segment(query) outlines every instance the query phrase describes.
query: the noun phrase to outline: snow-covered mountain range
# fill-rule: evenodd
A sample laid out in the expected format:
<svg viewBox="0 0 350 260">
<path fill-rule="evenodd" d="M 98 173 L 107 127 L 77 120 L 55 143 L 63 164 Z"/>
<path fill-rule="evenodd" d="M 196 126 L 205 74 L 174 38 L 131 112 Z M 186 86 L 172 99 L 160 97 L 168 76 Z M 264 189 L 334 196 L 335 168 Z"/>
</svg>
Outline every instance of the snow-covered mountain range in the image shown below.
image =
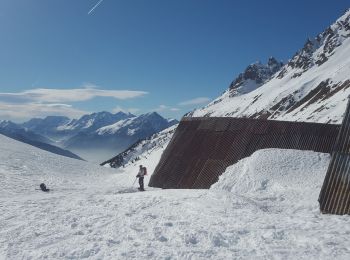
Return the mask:
<svg viewBox="0 0 350 260">
<path fill-rule="evenodd" d="M 154 111 L 153 113 L 149 113 L 138 116 L 129 116 L 125 119 L 119 120 L 110 125 L 106 125 L 96 130 L 95 131 L 93 126 L 88 128 L 92 130 L 84 131 L 80 131 L 72 137 L 64 142 L 64 147 L 80 155 L 88 160 L 101 163 L 114 155 L 123 151 L 134 143 L 150 136 L 168 127 L 178 123 L 178 121 L 170 120 L 165 119 Z"/>
<path fill-rule="evenodd" d="M 63 149 L 59 147 L 55 146 L 51 140 L 45 137 L 26 128 L 24 128 L 10 121 L 6 120 L 0 121 L 0 133 L 6 136 L 16 140 L 36 147 L 56 154 L 72 158 L 81 160 L 82 158 L 75 154 L 70 151 Z"/>
<path fill-rule="evenodd" d="M 64 125 L 70 122 L 70 120 L 68 117 L 60 116 L 49 116 L 43 119 L 41 118 L 36 118 L 30 119 L 30 120 L 19 125 L 20 126 L 24 128 L 44 136 L 46 136 L 49 138 L 55 138 L 57 133 L 57 129 L 60 125 Z"/>
<path fill-rule="evenodd" d="M 71 119 L 61 116 L 49 116 L 43 119 L 35 118 L 21 124 L 16 124 L 9 121 L 0 121 L 0 131 L 10 137 L 17 136 L 25 136 L 27 141 L 32 141 L 50 144 L 69 150 L 88 160 L 100 163 L 120 152 L 139 140 L 146 138 L 168 127 L 178 123 L 178 121 L 173 119 L 169 120 L 164 118 L 155 112 L 136 116 L 129 113 L 120 112 L 113 114 L 106 111 L 102 112 L 85 115 L 78 119 Z M 17 138 L 17 140 L 23 140 L 23 138 Z"/>
<path fill-rule="evenodd" d="M 39 134 L 46 136 L 54 140 L 67 139 L 75 135 L 80 132 L 93 132 L 102 127 L 113 124 L 117 121 L 136 116 L 129 113 L 119 112 L 115 114 L 103 111 L 103 112 L 94 113 L 85 115 L 78 119 L 69 119 L 68 117 L 60 116 L 49 116 L 45 118 L 34 118 L 20 125 L 21 126 Z"/>
<path fill-rule="evenodd" d="M 80 132 L 82 131 L 87 132 L 91 132 L 95 131 L 100 128 L 105 126 L 114 124 L 114 123 L 125 119 L 132 118 L 136 116 L 130 113 L 118 112 L 114 114 L 104 111 L 102 112 L 94 113 L 85 115 L 78 119 L 71 119 L 68 123 L 59 125 L 57 128 L 57 131 L 69 132 L 70 131 L 74 133 Z"/>
<path fill-rule="evenodd" d="M 17 135 L 30 140 L 51 144 L 52 142 L 51 140 L 41 135 L 40 134 L 23 127 L 8 120 L 0 120 L 0 133 L 5 135 L 8 136 L 13 136 Z"/>
<path fill-rule="evenodd" d="M 312 39 L 308 39 L 303 47 L 283 66 L 273 58 L 270 58 L 267 65 L 257 63 L 251 65 L 233 81 L 230 87 L 219 97 L 203 108 L 197 109 L 187 115 L 195 117 L 206 116 L 219 116 L 265 118 L 283 120 L 340 123 L 347 103 L 347 98 L 350 92 L 350 9 L 323 32 Z"/>
<path fill-rule="evenodd" d="M 228 89 L 220 96 L 204 107 L 195 110 L 185 115 L 194 117 L 207 116 L 242 117 L 263 118 L 294 121 L 304 121 L 326 123 L 341 123 L 350 92 L 350 9 L 334 23 L 313 39 L 308 39 L 303 47 L 285 64 L 272 57 L 264 64 L 257 62 L 248 66 L 245 71 L 239 74 L 237 78 L 233 80 Z M 147 157 L 153 151 L 146 149 L 140 154 L 141 148 L 132 147 L 108 162 L 114 167 L 118 167 L 118 162 L 128 163 L 129 158 L 133 162 L 136 157 Z M 156 143 L 156 135 L 153 139 L 142 141 L 149 143 Z M 166 137 L 168 143 L 172 137 L 173 130 Z M 164 150 L 166 146 L 162 145 L 158 148 Z M 141 146 L 141 141 L 137 146 Z"/>
</svg>

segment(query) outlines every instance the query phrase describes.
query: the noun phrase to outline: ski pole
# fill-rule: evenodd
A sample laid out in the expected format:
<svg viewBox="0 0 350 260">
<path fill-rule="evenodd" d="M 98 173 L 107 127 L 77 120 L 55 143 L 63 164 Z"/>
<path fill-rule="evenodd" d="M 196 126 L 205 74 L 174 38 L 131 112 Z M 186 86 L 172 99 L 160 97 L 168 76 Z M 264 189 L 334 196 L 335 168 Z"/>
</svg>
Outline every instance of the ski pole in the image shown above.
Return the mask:
<svg viewBox="0 0 350 260">
<path fill-rule="evenodd" d="M 137 179 L 137 177 L 136 177 L 132 185 L 133 187 Z"/>
</svg>

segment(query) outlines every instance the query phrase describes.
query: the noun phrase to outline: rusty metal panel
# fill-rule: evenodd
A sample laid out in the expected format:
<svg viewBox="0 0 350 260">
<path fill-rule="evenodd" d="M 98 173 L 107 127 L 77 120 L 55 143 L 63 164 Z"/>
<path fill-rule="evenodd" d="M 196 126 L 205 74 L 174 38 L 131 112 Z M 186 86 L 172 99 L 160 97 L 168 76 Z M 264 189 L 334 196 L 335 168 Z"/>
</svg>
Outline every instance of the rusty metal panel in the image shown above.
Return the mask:
<svg viewBox="0 0 350 260">
<path fill-rule="evenodd" d="M 337 214 L 341 215 L 346 214 L 350 214 L 350 143 L 350 103 L 349 101 L 345 114 L 339 133 L 335 142 L 334 149 L 329 167 L 328 168 L 319 197 L 320 209 L 322 213 Z"/>
<path fill-rule="evenodd" d="M 247 133 L 243 132 L 242 134 L 236 135 L 236 137 L 230 147 L 227 151 L 227 155 L 226 156 L 225 161 L 235 163 L 240 159 L 243 158 L 243 155 L 248 144 L 250 135 Z"/>
<path fill-rule="evenodd" d="M 247 145 L 244 150 L 243 157 L 243 158 L 248 157 L 256 151 L 258 146 L 259 146 L 260 139 L 260 135 L 251 135 L 249 139 L 249 143 Z"/>
<path fill-rule="evenodd" d="M 186 118 L 181 121 L 178 128 L 175 133 L 173 138 L 164 152 L 150 180 L 150 186 L 166 188 L 208 188 L 213 184 L 228 165 L 231 165 L 241 159 L 249 156 L 257 150 L 267 148 L 275 148 L 309 150 L 313 150 L 326 153 L 331 153 L 340 128 L 339 125 L 264 120 L 244 118 Z M 338 149 L 345 151 L 347 147 L 338 145 Z"/>
<path fill-rule="evenodd" d="M 199 130 L 211 130 L 215 129 L 215 127 L 217 119 L 215 118 L 209 119 L 211 118 L 204 118 L 206 119 L 202 120 L 198 127 Z"/>
<path fill-rule="evenodd" d="M 183 177 L 179 182 L 179 187 L 181 188 L 185 188 L 190 189 L 194 187 L 194 183 L 195 183 L 198 176 L 204 167 L 206 160 L 204 160 L 196 158 L 196 159 L 193 160 L 191 167 L 188 168 L 186 173 L 186 177 Z"/>
<path fill-rule="evenodd" d="M 230 123 L 229 129 L 227 130 L 232 131 L 236 131 L 240 132 L 244 130 L 246 128 L 247 124 L 247 120 L 244 118 L 237 118 L 236 120 L 232 120 Z"/>
<path fill-rule="evenodd" d="M 182 158 L 173 156 L 171 160 L 166 160 L 166 161 L 161 164 L 163 165 L 158 164 L 154 172 L 155 173 L 159 173 L 157 176 L 159 177 L 154 179 L 153 178 L 154 186 L 158 187 L 169 188 L 176 182 L 177 177 L 170 174 L 169 174 L 177 163 L 181 160 L 181 159 Z M 175 180 L 170 179 L 173 177 Z M 163 156 L 162 155 L 161 162 L 163 158 Z"/>
<path fill-rule="evenodd" d="M 198 175 L 194 184 L 193 183 L 193 188 L 210 188 L 211 184 L 217 182 L 218 178 L 225 170 L 227 166 L 228 165 L 224 162 L 220 160 L 214 160 L 210 159 L 206 161 L 206 162 L 200 173 Z"/>
<path fill-rule="evenodd" d="M 228 131 L 221 134 L 219 142 L 217 142 L 214 153 L 212 155 L 211 153 L 211 158 L 214 159 L 221 160 L 225 160 L 226 157 L 231 146 L 235 141 L 235 138 L 238 136 L 231 132 L 228 132 Z"/>
<path fill-rule="evenodd" d="M 228 130 L 230 126 L 230 120 L 217 120 L 216 123 L 215 127 L 215 131 L 224 132 Z"/>
<path fill-rule="evenodd" d="M 256 127 L 252 129 L 255 135 L 256 134 L 261 134 L 261 135 L 269 133 L 268 132 L 269 126 L 269 124 L 270 126 L 269 121 L 266 121 L 260 120 L 256 126 Z"/>
</svg>

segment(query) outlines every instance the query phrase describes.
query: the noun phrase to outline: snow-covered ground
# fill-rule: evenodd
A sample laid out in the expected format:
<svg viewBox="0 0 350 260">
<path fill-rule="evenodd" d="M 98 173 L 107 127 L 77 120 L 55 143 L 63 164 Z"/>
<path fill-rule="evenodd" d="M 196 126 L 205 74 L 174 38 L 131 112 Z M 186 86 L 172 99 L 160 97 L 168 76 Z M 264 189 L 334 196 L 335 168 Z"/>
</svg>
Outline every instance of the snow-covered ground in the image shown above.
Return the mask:
<svg viewBox="0 0 350 260">
<path fill-rule="evenodd" d="M 226 172 L 210 190 L 164 190 L 147 188 L 147 192 L 136 192 L 136 185 L 132 186 L 138 165 L 131 164 L 125 168 L 115 170 L 51 154 L 0 135 L 0 243 L 0 259 L 170 259 L 346 259 L 350 258 L 350 216 L 321 215 L 318 209 L 317 197 L 329 162 L 329 155 L 311 152 L 288 150 L 262 150 L 228 168 Z M 153 157 L 143 158 L 138 162 L 146 165 L 151 173 L 161 154 L 152 153 Z M 46 193 L 35 190 L 42 181 L 53 191 Z"/>
</svg>

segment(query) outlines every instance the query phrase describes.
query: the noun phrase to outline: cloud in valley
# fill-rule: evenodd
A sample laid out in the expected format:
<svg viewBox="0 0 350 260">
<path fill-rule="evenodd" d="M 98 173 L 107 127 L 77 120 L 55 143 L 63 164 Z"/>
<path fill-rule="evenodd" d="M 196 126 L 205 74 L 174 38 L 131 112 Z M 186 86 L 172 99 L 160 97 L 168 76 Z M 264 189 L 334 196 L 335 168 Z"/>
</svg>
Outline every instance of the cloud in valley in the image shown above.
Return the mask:
<svg viewBox="0 0 350 260">
<path fill-rule="evenodd" d="M 8 103 L 0 102 L 0 117 L 3 118 L 18 120 L 20 121 L 35 117 L 44 117 L 48 115 L 58 115 L 67 116 L 71 118 L 77 118 L 87 113 L 87 111 L 80 110 L 75 108 L 68 104 L 56 104 L 52 103 L 48 104 L 38 103 L 22 103 L 24 104 L 16 103 Z"/>
</svg>

